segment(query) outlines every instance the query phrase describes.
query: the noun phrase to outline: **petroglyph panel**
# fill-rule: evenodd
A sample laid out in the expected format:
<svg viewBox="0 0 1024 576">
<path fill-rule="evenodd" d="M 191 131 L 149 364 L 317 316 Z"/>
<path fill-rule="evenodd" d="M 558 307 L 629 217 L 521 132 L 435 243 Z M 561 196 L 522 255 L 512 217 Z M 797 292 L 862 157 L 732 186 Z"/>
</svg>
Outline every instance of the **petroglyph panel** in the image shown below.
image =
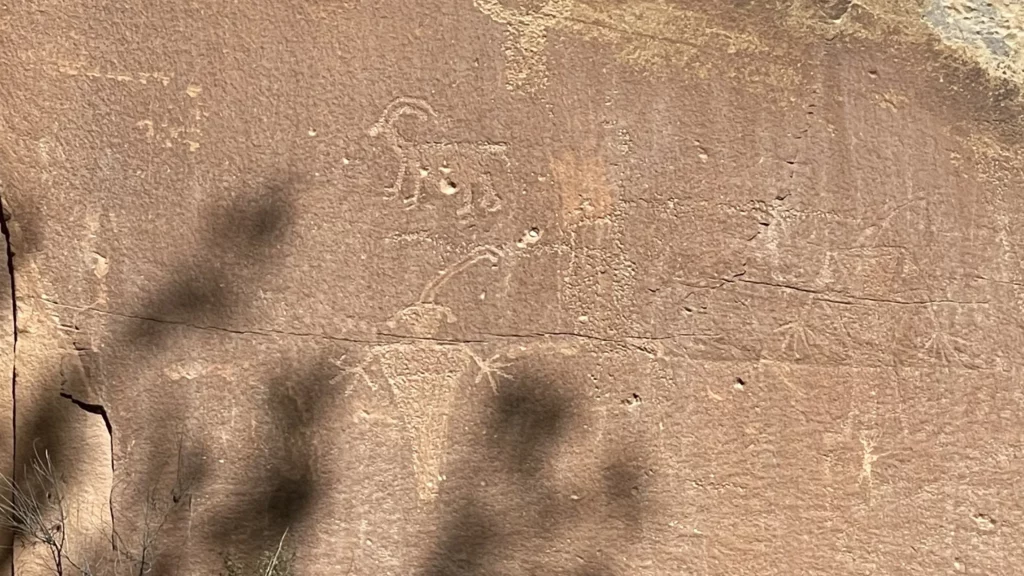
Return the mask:
<svg viewBox="0 0 1024 576">
<path fill-rule="evenodd" d="M 11 3 L 1 19 L 0 193 L 13 300 L 7 315 L 10 412 L 19 467 L 41 445 L 62 463 L 78 515 L 69 533 L 74 555 L 96 553 L 95 573 L 112 560 L 114 531 L 127 535 L 114 558 L 125 562 L 137 527 L 166 514 L 157 552 L 139 571 L 171 575 L 228 573 L 225 557 L 260 559 L 280 549 L 295 574 L 754 574 L 1013 574 L 1024 562 L 1021 453 L 1024 278 L 1022 111 L 1015 71 L 1015 8 L 1005 2 L 795 0 L 787 3 L 569 0 L 358 2 L 135 3 L 117 8 L 87 1 Z M 15 573 L 43 573 L 44 547 L 14 555 Z"/>
</svg>

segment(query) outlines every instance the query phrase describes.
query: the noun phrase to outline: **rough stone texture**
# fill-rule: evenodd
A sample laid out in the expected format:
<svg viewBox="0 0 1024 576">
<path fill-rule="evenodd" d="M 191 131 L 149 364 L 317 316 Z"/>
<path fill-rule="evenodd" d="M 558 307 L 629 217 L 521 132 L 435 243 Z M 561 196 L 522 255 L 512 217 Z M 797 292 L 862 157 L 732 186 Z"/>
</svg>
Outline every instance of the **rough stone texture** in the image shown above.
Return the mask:
<svg viewBox="0 0 1024 576">
<path fill-rule="evenodd" d="M 17 465 L 47 449 L 67 475 L 76 554 L 109 557 L 112 528 L 130 548 L 147 523 L 165 519 L 154 564 L 162 574 L 216 574 L 225 554 L 248 558 L 276 547 L 286 529 L 298 573 L 405 574 L 1016 574 L 1024 563 L 1024 505 L 1019 492 L 1024 442 L 1021 190 L 1024 185 L 1020 97 L 1019 9 L 1009 2 L 985 4 L 962 37 L 962 3 L 890 0 L 761 2 L 482 0 L 400 2 L 8 2 L 0 13 L 0 183 L 10 219 L 18 309 L 15 396 Z M 43 572 L 36 547 L 20 551 L 17 572 Z"/>
<path fill-rule="evenodd" d="M 960 46 L 987 68 L 997 74 L 1011 78 L 1019 82 L 1024 81 L 1024 46 L 1019 37 L 1024 25 L 1024 4 L 1013 0 L 932 0 L 925 13 L 926 21 L 934 27 L 945 42 Z"/>
</svg>

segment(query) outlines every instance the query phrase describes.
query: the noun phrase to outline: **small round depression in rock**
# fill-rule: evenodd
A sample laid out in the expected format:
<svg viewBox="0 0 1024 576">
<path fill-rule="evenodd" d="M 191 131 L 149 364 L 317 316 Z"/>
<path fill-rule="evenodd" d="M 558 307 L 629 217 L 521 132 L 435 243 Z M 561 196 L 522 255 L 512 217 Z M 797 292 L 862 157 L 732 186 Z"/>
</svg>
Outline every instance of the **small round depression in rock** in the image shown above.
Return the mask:
<svg viewBox="0 0 1024 576">
<path fill-rule="evenodd" d="M 448 195 L 454 195 L 458 190 L 458 184 L 451 179 L 445 178 L 447 179 L 442 180 L 440 188 L 442 193 Z"/>
</svg>

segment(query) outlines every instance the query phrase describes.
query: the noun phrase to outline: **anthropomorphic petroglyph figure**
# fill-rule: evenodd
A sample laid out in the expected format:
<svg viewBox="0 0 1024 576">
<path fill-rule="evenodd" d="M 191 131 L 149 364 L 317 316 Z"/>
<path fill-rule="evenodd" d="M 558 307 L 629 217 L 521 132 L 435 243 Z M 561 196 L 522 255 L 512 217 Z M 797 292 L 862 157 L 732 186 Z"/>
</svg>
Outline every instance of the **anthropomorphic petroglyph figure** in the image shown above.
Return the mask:
<svg viewBox="0 0 1024 576">
<path fill-rule="evenodd" d="M 507 144 L 486 142 L 409 141 L 398 129 L 395 122 L 406 116 L 425 122 L 437 119 L 437 114 L 427 102 L 418 99 L 402 97 L 391 102 L 385 109 L 381 117 L 368 131 L 370 136 L 386 139 L 397 157 L 395 181 L 385 189 L 389 197 L 401 196 L 407 207 L 416 207 L 425 196 L 433 193 L 459 197 L 458 216 L 468 216 L 478 208 L 491 213 L 502 208 L 502 196 L 512 189 L 512 178 Z"/>
</svg>

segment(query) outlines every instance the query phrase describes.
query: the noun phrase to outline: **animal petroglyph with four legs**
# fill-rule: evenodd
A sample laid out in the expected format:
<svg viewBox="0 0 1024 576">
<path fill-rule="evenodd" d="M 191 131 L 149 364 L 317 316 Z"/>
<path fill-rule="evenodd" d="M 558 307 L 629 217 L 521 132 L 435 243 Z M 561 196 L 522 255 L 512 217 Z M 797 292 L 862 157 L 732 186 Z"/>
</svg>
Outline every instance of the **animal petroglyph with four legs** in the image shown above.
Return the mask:
<svg viewBox="0 0 1024 576">
<path fill-rule="evenodd" d="M 503 207 L 503 196 L 511 192 L 514 187 L 507 143 L 480 141 L 412 141 L 403 135 L 396 123 L 405 116 L 424 122 L 435 120 L 438 116 L 430 104 L 420 99 L 400 97 L 388 104 L 379 120 L 368 131 L 369 136 L 386 140 L 396 156 L 395 181 L 385 188 L 388 198 L 401 196 L 408 209 L 418 206 L 426 194 L 436 192 L 444 196 L 459 196 L 461 200 L 456 212 L 460 216 L 471 216 L 477 208 L 494 213 Z"/>
</svg>

